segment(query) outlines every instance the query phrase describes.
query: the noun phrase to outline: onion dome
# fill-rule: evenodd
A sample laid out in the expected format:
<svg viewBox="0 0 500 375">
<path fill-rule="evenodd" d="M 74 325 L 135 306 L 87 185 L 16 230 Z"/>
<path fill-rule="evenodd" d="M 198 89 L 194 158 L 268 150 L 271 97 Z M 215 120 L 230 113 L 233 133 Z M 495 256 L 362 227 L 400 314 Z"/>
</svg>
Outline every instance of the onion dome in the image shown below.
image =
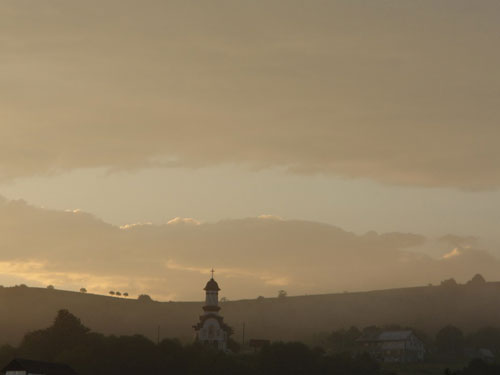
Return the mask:
<svg viewBox="0 0 500 375">
<path fill-rule="evenodd" d="M 216 281 L 212 278 L 207 282 L 207 283 L 204 289 L 206 291 L 217 291 L 217 293 L 220 289 Z"/>
</svg>

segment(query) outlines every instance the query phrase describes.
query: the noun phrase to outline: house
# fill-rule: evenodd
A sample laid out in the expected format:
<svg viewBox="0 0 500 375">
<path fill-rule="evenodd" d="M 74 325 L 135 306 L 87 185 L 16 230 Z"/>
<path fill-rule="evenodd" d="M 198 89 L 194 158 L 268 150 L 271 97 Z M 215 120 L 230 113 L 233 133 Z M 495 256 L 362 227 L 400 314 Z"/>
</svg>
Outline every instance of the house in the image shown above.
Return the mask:
<svg viewBox="0 0 500 375">
<path fill-rule="evenodd" d="M 423 361 L 425 353 L 425 347 L 423 342 L 410 330 L 406 330 L 402 331 L 384 331 L 371 337 L 363 336 L 356 340 L 360 344 L 362 345 L 363 349 L 370 353 L 374 358 L 384 362 L 398 362 L 402 363 Z"/>
<path fill-rule="evenodd" d="M 494 362 L 495 358 L 495 356 L 491 350 L 489 349 L 483 348 L 479 348 L 478 351 L 479 358 L 480 358 L 484 361 L 491 363 Z"/>
<path fill-rule="evenodd" d="M 477 349 L 473 348 L 466 348 L 464 351 L 465 357 L 469 359 L 474 359 L 478 358 L 486 362 L 487 362 L 491 363 L 495 361 L 495 356 L 492 350 L 485 348 L 481 348 Z"/>
<path fill-rule="evenodd" d="M 6 366 L 2 369 L 1 373 L 7 375 L 76 375 L 76 373 L 70 366 L 63 364 L 54 363 L 37 361 L 24 359 L 14 359 Z"/>
</svg>

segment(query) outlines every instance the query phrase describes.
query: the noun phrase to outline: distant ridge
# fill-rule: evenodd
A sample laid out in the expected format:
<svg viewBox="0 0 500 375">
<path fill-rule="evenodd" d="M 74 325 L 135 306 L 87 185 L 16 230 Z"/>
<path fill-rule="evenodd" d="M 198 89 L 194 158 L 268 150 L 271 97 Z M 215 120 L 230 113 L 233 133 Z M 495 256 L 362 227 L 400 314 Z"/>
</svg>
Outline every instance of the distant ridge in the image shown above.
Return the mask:
<svg viewBox="0 0 500 375">
<path fill-rule="evenodd" d="M 500 282 L 488 282 L 480 285 L 430 286 L 348 293 L 298 296 L 281 298 L 266 298 L 223 302 L 221 312 L 227 322 L 235 331 L 237 341 L 244 321 L 247 338 L 265 338 L 273 340 L 304 340 L 315 334 L 353 325 L 361 328 L 366 326 L 396 324 L 413 327 L 432 333 L 448 324 L 456 325 L 466 331 L 489 325 L 500 327 Z M 19 287 L 0 288 L 0 343 L 17 344 L 27 332 L 49 326 L 59 309 L 67 309 L 82 319 L 83 323 L 95 331 L 107 334 L 142 334 L 156 341 L 159 327 L 161 337 L 177 337 L 186 342 L 193 338 L 192 326 L 201 312 L 202 302 L 153 302 L 41 288 Z"/>
</svg>

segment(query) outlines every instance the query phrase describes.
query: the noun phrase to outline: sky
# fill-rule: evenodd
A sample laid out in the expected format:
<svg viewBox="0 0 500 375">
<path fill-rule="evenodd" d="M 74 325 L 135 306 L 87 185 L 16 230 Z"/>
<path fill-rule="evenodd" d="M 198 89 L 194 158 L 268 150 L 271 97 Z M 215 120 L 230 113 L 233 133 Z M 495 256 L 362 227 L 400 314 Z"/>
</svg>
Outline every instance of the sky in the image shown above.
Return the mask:
<svg viewBox="0 0 500 375">
<path fill-rule="evenodd" d="M 11 285 L 21 283 L 101 293 L 119 289 L 135 296 L 144 292 L 160 300 L 197 300 L 213 266 L 225 297 L 232 299 L 274 296 L 282 288 L 295 295 L 423 285 L 452 277 L 463 283 L 478 272 L 493 281 L 500 270 L 500 195 L 499 190 L 500 50 L 500 4 L 496 1 L 355 1 L 155 1 L 108 0 L 99 2 L 6 0 L 0 3 L 0 267 L 0 284 Z"/>
</svg>

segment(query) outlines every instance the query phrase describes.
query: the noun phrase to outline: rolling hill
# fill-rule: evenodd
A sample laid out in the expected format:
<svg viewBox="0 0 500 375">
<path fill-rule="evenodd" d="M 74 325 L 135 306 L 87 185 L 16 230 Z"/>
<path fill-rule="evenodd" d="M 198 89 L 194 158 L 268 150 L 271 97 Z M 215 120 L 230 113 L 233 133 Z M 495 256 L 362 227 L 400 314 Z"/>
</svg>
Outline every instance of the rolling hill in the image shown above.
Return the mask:
<svg viewBox="0 0 500 375">
<path fill-rule="evenodd" d="M 301 296 L 281 298 L 265 298 L 223 302 L 221 311 L 227 323 L 235 329 L 235 340 L 240 340 L 243 322 L 246 329 L 246 338 L 267 338 L 273 340 L 306 340 L 315 334 L 353 325 L 359 326 L 398 324 L 417 328 L 432 334 L 446 324 L 454 324 L 466 331 L 489 325 L 500 326 L 500 282 L 489 282 L 482 285 L 430 286 L 352 293 Z M 188 342 L 193 336 L 192 326 L 201 314 L 202 302 L 167 302 L 145 301 L 65 291 L 17 286 L 18 287 L 0 288 L 0 343 L 17 344 L 26 332 L 49 326 L 59 309 L 65 308 L 82 319 L 83 323 L 95 331 L 107 334 L 142 334 L 152 339 L 157 340 L 159 326 L 161 338 L 176 337 Z"/>
</svg>

